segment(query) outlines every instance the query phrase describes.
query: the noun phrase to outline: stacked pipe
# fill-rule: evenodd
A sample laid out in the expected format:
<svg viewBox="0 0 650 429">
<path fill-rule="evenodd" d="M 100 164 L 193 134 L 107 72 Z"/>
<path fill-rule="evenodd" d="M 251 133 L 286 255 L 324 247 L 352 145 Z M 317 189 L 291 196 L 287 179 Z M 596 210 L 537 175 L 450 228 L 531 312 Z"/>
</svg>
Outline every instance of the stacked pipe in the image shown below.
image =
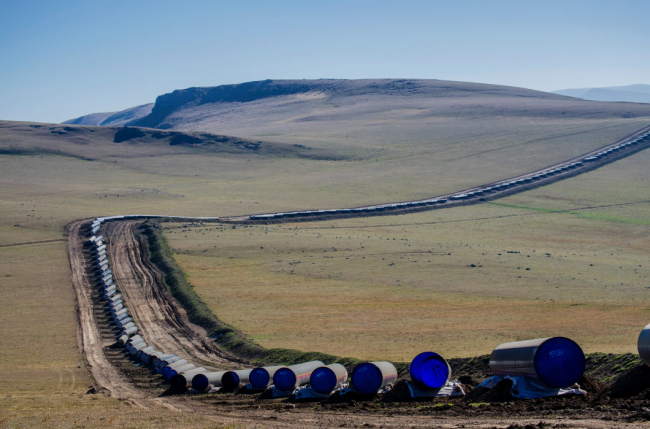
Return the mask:
<svg viewBox="0 0 650 429">
<path fill-rule="evenodd" d="M 127 352 L 146 365 L 153 365 L 170 381 L 173 388 L 180 390 L 185 389 L 192 381 L 194 377 L 207 373 L 206 369 L 202 367 L 197 367 L 193 364 L 175 355 L 156 350 L 154 346 L 148 345 L 144 339 L 138 334 L 139 330 L 133 319 L 126 308 L 117 284 L 113 281 L 113 274 L 107 254 L 107 247 L 103 240 L 103 236 L 93 236 L 88 240 L 92 247 L 93 261 L 99 273 L 100 284 L 112 319 L 115 324 L 121 331 L 118 337 L 118 343 L 124 346 Z M 102 223 L 106 220 L 121 219 L 125 216 L 117 216 L 109 218 L 97 218 L 91 224 L 90 229 L 94 235 L 100 230 Z M 235 371 L 235 375 L 228 379 L 232 385 L 233 380 L 241 380 L 248 381 L 247 374 Z M 208 381 L 207 387 L 215 385 L 221 386 L 221 376 L 218 383 Z"/>
</svg>

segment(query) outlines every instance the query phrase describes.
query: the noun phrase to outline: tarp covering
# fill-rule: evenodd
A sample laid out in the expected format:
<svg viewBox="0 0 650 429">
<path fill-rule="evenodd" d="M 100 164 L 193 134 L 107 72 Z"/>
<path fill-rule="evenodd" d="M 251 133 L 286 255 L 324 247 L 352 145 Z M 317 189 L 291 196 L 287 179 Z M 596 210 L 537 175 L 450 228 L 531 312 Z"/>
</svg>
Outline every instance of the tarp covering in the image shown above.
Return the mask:
<svg viewBox="0 0 650 429">
<path fill-rule="evenodd" d="M 510 392 L 514 398 L 531 399 L 540 398 L 570 394 L 587 394 L 587 392 L 581 389 L 579 385 L 575 384 L 567 388 L 555 388 L 547 386 L 533 378 L 525 377 L 497 376 L 493 376 L 480 384 L 476 387 L 484 387 L 490 389 L 494 387 L 500 380 L 509 379 L 513 381 L 513 385 Z"/>
<path fill-rule="evenodd" d="M 556 337 L 549 339 L 540 345 L 535 356 L 535 367 L 538 375 L 541 380 L 550 386 L 560 388 L 571 386 L 577 382 L 583 374 L 585 369 L 585 357 L 581 348 L 573 341 L 569 339 L 561 337 Z"/>
<path fill-rule="evenodd" d="M 410 374 L 413 381 L 420 386 L 424 388 L 437 389 L 445 386 L 449 379 L 450 373 L 450 369 L 445 359 L 437 353 L 431 352 L 424 352 L 414 358 L 410 366 Z"/>
<path fill-rule="evenodd" d="M 464 396 L 465 394 L 460 383 L 456 381 L 449 381 L 443 386 L 437 389 L 423 389 L 416 384 L 411 382 L 406 381 L 408 386 L 411 394 L 411 397 L 416 398 L 441 397 L 456 396 Z"/>
</svg>

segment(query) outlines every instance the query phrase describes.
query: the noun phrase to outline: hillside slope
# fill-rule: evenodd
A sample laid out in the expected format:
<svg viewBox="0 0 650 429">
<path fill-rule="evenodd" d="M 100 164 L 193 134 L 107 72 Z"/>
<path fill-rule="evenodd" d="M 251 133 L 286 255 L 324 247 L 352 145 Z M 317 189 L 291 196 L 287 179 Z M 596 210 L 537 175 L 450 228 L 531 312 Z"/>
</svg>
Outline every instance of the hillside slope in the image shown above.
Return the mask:
<svg viewBox="0 0 650 429">
<path fill-rule="evenodd" d="M 126 109 L 121 111 L 115 112 L 95 113 L 83 116 L 62 122 L 63 124 L 84 125 L 94 125 L 113 126 L 126 125 L 150 114 L 155 103 L 146 104 Z"/>
<path fill-rule="evenodd" d="M 650 85 L 636 84 L 632 85 L 614 87 L 592 88 L 565 89 L 563 90 L 553 91 L 553 93 L 563 95 L 580 98 L 585 100 L 602 101 L 627 102 L 644 103 L 650 103 Z"/>
</svg>

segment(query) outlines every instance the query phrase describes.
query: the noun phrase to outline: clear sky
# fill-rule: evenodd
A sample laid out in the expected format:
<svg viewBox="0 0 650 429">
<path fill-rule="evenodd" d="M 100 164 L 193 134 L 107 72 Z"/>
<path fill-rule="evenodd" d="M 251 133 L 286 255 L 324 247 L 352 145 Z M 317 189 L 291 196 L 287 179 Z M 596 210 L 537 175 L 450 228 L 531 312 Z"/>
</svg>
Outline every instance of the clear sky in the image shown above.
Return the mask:
<svg viewBox="0 0 650 429">
<path fill-rule="evenodd" d="M 114 111 L 154 101 L 157 95 L 192 86 L 211 86 L 272 78 L 428 78 L 512 85 L 547 91 L 569 88 L 650 83 L 650 0 L 524 0 L 508 1 L 430 0 L 360 1 L 351 0 L 179 1 L 87 1 L 34 1 L 0 0 L 0 119 L 57 122 L 90 113 Z"/>
</svg>

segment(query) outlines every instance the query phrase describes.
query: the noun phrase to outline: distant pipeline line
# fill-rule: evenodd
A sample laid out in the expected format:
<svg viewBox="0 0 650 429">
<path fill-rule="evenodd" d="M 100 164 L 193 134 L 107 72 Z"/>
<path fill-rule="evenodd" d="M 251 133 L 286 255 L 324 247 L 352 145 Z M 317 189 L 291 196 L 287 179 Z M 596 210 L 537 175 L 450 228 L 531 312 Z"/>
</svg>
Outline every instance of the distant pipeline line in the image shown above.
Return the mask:
<svg viewBox="0 0 650 429">
<path fill-rule="evenodd" d="M 632 155 L 650 147 L 650 127 L 646 127 L 620 141 L 552 166 L 527 174 L 454 193 L 427 199 L 396 203 L 390 203 L 350 208 L 296 211 L 224 217 L 200 217 L 136 214 L 101 217 L 94 219 L 92 233 L 97 233 L 101 222 L 131 219 L 169 219 L 181 221 L 193 221 L 220 222 L 238 224 L 265 224 L 280 223 L 284 221 L 298 222 L 331 220 L 356 217 L 379 216 L 403 214 L 446 208 L 477 204 L 502 198 L 546 185 L 591 171 L 618 160 Z"/>
</svg>

